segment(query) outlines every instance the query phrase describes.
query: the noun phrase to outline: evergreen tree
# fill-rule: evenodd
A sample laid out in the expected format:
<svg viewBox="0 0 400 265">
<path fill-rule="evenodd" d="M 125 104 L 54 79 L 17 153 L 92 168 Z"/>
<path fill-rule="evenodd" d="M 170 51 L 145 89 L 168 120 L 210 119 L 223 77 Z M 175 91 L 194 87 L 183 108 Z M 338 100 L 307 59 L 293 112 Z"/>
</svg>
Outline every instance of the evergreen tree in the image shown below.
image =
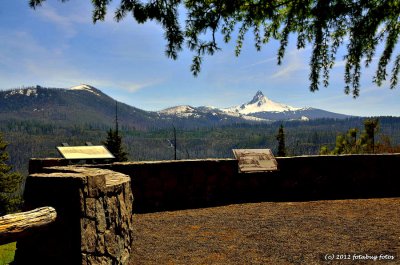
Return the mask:
<svg viewBox="0 0 400 265">
<path fill-rule="evenodd" d="M 365 153 L 374 153 L 375 151 L 375 134 L 379 129 L 379 119 L 377 118 L 372 118 L 364 120 L 364 132 L 361 136 L 361 145 Z"/>
<path fill-rule="evenodd" d="M 11 172 L 12 167 L 6 163 L 9 157 L 8 153 L 6 151 L 8 144 L 4 141 L 1 132 L 0 134 L 0 216 L 17 210 L 21 203 L 22 199 L 19 193 L 22 180 L 22 175 L 16 172 Z"/>
<path fill-rule="evenodd" d="M 284 129 L 282 123 L 279 128 L 278 133 L 276 136 L 276 138 L 278 142 L 278 151 L 277 156 L 280 157 L 285 157 L 286 155 L 285 138 Z"/>
<path fill-rule="evenodd" d="M 127 158 L 127 154 L 124 150 L 122 146 L 122 137 L 119 135 L 118 130 L 112 130 L 111 127 L 107 134 L 107 138 L 105 142 L 103 143 L 106 147 L 115 157 L 115 161 L 120 162 L 129 160 Z"/>
<path fill-rule="evenodd" d="M 339 134 L 336 138 L 336 144 L 334 149 L 331 153 L 336 155 L 340 154 L 355 154 L 360 153 L 360 145 L 358 141 L 357 142 L 357 137 L 358 129 L 356 128 L 350 128 L 346 134 Z M 320 153 L 324 152 L 322 149 Z"/>
<path fill-rule="evenodd" d="M 328 146 L 325 145 L 321 147 L 319 154 L 322 155 L 329 155 L 330 153 Z"/>
<path fill-rule="evenodd" d="M 336 155 L 343 154 L 348 154 L 371 153 L 375 153 L 375 134 L 379 128 L 379 118 L 373 118 L 369 119 L 364 119 L 364 130 L 359 140 L 357 137 L 358 130 L 355 128 L 349 129 L 346 134 L 337 134 L 335 148 L 330 152 L 327 146 L 323 146 L 320 151 L 320 154 L 332 154 Z M 390 143 L 389 139 L 385 139 Z"/>
<path fill-rule="evenodd" d="M 118 125 L 118 104 L 116 101 L 116 106 L 115 126 L 115 130 L 110 129 L 108 132 L 106 141 L 103 143 L 107 148 L 114 156 L 115 157 L 115 161 L 120 162 L 127 161 L 127 154 L 124 150 L 122 146 L 122 138 L 119 134 Z"/>
</svg>

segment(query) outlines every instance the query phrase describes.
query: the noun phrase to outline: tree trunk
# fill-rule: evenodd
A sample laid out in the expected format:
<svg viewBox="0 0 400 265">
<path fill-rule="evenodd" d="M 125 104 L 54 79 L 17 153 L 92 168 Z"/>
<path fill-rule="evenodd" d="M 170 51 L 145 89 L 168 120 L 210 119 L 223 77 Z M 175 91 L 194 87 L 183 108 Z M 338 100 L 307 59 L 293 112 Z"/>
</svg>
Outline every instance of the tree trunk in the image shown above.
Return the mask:
<svg viewBox="0 0 400 265">
<path fill-rule="evenodd" d="M 0 217 L 0 244 L 4 244 L 16 241 L 20 238 L 27 236 L 38 228 L 45 226 L 55 221 L 57 214 L 55 209 L 51 207 L 41 207 L 30 211 L 12 214 L 10 214 Z"/>
</svg>

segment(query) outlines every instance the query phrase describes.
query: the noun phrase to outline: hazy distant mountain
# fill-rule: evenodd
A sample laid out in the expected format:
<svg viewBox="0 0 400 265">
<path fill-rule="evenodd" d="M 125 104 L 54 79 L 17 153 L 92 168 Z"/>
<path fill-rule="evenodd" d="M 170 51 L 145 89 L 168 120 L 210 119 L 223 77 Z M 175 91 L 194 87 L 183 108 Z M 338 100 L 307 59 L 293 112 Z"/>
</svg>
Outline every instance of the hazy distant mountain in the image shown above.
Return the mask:
<svg viewBox="0 0 400 265">
<path fill-rule="evenodd" d="M 261 91 L 257 91 L 253 99 L 246 103 L 236 106 L 226 108 L 206 107 L 205 106 L 199 107 L 194 107 L 185 105 L 173 107 L 160 111 L 161 114 L 179 117 L 194 118 L 200 117 L 208 114 L 224 116 L 225 115 L 231 118 L 241 119 L 245 121 L 259 122 L 263 122 L 281 120 L 301 120 L 306 121 L 312 119 L 326 118 L 343 119 L 351 116 L 308 107 L 304 108 L 293 107 L 285 104 L 275 102 L 265 96 Z"/>
<path fill-rule="evenodd" d="M 88 124 L 105 125 L 110 127 L 114 126 L 116 106 L 115 100 L 93 86 L 83 84 L 68 89 L 62 88 L 45 88 L 40 86 L 30 87 L 0 91 L 0 121 L 13 120 L 23 120 L 57 123 L 62 124 L 67 126 L 77 124 Z M 158 112 L 142 110 L 123 103 L 118 103 L 118 118 L 120 126 L 125 126 L 138 129 L 163 128 L 173 125 L 183 128 L 217 125 L 257 121 L 265 121 L 256 117 L 249 117 L 239 114 L 228 114 L 218 109 L 212 110 L 206 107 L 195 108 L 188 106 L 181 106 L 175 107 Z"/>
<path fill-rule="evenodd" d="M 167 117 L 171 117 L 191 119 L 202 119 L 206 118 L 211 119 L 218 121 L 226 121 L 228 120 L 238 122 L 242 121 L 255 122 L 264 122 L 268 120 L 238 113 L 230 112 L 226 112 L 219 108 L 202 106 L 200 107 L 194 107 L 187 105 L 181 105 L 162 110 L 158 112 L 159 114 Z"/>
<path fill-rule="evenodd" d="M 19 120 L 42 121 L 60 123 L 67 125 L 78 124 L 96 124 L 114 126 L 116 101 L 95 87 L 88 85 L 79 85 L 68 89 L 58 88 L 45 88 L 40 86 L 0 91 L 0 120 Z M 142 110 L 123 103 L 118 103 L 118 117 L 120 125 L 141 129 L 169 127 L 173 124 L 181 128 L 221 125 L 225 124 L 270 122 L 278 120 L 305 120 L 321 118 L 345 118 L 349 116 L 312 108 L 298 108 L 275 102 L 264 96 L 259 90 L 251 101 L 238 106 L 227 108 L 208 107 L 204 106 L 194 107 L 188 105 L 176 106 L 156 112 Z"/>
</svg>

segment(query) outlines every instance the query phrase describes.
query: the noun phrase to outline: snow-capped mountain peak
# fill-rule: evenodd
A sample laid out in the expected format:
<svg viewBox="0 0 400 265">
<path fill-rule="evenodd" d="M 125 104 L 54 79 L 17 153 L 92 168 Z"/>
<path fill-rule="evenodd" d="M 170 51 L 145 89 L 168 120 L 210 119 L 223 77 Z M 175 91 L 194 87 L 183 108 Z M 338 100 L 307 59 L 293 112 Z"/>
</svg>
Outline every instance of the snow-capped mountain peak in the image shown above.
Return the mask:
<svg viewBox="0 0 400 265">
<path fill-rule="evenodd" d="M 100 91 L 92 86 L 85 84 L 80 84 L 82 85 L 75 86 L 70 88 L 70 90 L 81 90 L 90 92 L 98 96 L 100 96 Z"/>
<path fill-rule="evenodd" d="M 238 106 L 234 106 L 229 108 L 221 109 L 225 112 L 234 112 L 242 114 L 248 114 L 262 112 L 276 112 L 293 111 L 301 109 L 280 103 L 275 102 L 270 99 L 264 95 L 261 91 L 257 91 L 255 95 L 252 100 L 247 103 Z"/>
<path fill-rule="evenodd" d="M 265 99 L 267 99 L 262 92 L 263 91 L 258 90 L 254 97 L 253 98 L 248 104 L 252 104 L 260 102 L 265 101 Z"/>
</svg>

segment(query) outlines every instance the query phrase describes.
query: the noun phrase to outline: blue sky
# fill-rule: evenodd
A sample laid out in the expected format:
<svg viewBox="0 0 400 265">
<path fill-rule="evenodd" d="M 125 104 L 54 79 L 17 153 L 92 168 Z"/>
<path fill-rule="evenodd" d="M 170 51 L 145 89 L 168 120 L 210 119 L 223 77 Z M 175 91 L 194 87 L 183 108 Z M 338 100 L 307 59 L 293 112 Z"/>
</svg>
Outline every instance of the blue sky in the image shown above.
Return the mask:
<svg viewBox="0 0 400 265">
<path fill-rule="evenodd" d="M 310 48 L 296 51 L 293 40 L 289 46 L 283 64 L 277 67 L 276 58 L 278 43 L 272 41 L 259 52 L 255 50 L 251 34 L 247 38 L 240 57 L 234 57 L 234 42 L 227 44 L 221 43 L 222 52 L 205 58 L 200 75 L 196 78 L 191 75 L 190 68 L 192 54 L 186 50 L 180 53 L 176 61 L 167 58 L 164 53 L 165 43 L 162 28 L 158 24 L 151 22 L 139 26 L 129 15 L 120 23 L 113 21 L 113 9 L 110 9 L 106 21 L 93 24 L 91 20 L 92 7 L 89 0 L 70 1 L 63 4 L 59 1 L 49 0 L 41 7 L 35 10 L 29 8 L 27 0 L 2 0 L 2 7 L 0 11 L 0 89 L 7 89 L 35 85 L 66 88 L 81 84 L 90 84 L 118 100 L 133 106 L 147 110 L 158 110 L 175 105 L 186 104 L 194 106 L 209 105 L 219 107 L 228 107 L 249 101 L 259 89 L 272 100 L 298 107 L 314 107 L 340 113 L 364 116 L 391 115 L 400 117 L 400 89 L 390 90 L 387 84 L 379 88 L 371 81 L 375 69 L 374 65 L 363 70 L 360 98 L 355 99 L 343 93 L 344 85 L 343 79 L 344 67 L 340 57 L 331 73 L 330 86 L 313 93 L 308 90 Z"/>
</svg>

